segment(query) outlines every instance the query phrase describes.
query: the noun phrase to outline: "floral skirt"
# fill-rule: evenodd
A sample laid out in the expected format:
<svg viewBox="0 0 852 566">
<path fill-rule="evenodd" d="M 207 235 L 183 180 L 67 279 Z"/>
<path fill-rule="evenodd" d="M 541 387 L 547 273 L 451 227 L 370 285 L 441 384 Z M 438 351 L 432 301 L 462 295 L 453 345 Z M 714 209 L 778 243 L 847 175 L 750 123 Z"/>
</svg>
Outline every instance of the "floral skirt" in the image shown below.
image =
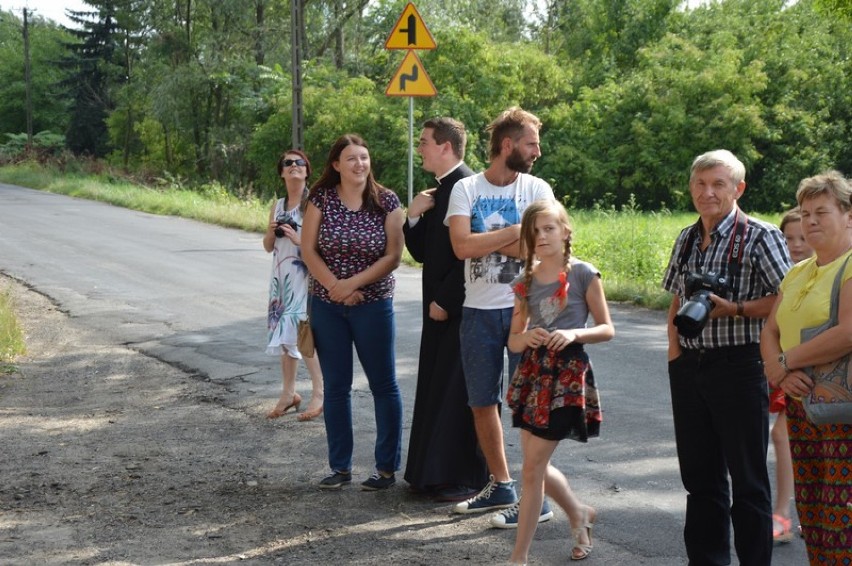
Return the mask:
<svg viewBox="0 0 852 566">
<path fill-rule="evenodd" d="M 537 436 L 551 440 L 569 439 L 586 442 L 588 438 L 599 436 L 602 416 L 599 396 L 589 358 L 581 344 L 573 344 L 558 352 L 550 350 L 543 346 L 535 349 L 528 348 L 523 353 L 507 393 L 507 403 L 513 414 L 513 426 L 528 430 Z"/>
<path fill-rule="evenodd" d="M 786 407 L 787 423 L 792 457 L 796 506 L 806 544 L 808 558 L 811 565 L 849 564 L 852 553 L 852 425 L 815 425 L 808 420 L 801 402 L 788 397 Z"/>
</svg>

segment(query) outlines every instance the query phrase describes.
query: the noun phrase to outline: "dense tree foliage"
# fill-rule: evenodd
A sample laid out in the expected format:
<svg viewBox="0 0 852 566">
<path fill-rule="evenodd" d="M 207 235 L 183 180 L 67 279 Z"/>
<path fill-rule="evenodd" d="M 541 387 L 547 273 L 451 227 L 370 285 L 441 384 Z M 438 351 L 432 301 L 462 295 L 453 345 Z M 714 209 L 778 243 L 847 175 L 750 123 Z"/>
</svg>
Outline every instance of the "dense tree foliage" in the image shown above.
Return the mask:
<svg viewBox="0 0 852 566">
<path fill-rule="evenodd" d="M 543 155 L 534 169 L 573 207 L 638 205 L 644 209 L 689 207 L 685 176 L 693 156 L 722 146 L 737 153 L 747 165 L 746 208 L 774 212 L 790 205 L 799 179 L 831 166 L 852 174 L 852 57 L 852 17 L 848 0 L 715 0 L 690 9 L 681 0 L 418 0 L 417 8 L 438 43 L 438 49 L 419 54 L 439 96 L 415 100 L 415 121 L 437 114 L 453 115 L 467 124 L 470 136 L 467 161 L 481 169 L 487 156 L 485 126 L 502 109 L 517 103 L 541 116 Z M 275 158 L 290 145 L 292 120 L 290 0 L 88 0 L 92 12 L 75 14 L 79 27 L 68 32 L 37 18 L 31 32 L 36 131 L 68 132 L 67 146 L 77 152 L 104 155 L 116 166 L 197 184 L 216 181 L 236 193 L 270 197 L 280 184 L 275 177 Z M 303 12 L 305 149 L 319 168 L 333 139 L 348 130 L 362 134 L 370 145 L 377 179 L 404 195 L 407 185 L 408 99 L 383 95 L 404 54 L 384 49 L 384 43 L 406 4 L 406 0 L 296 0 Z M 23 129 L 23 75 L 20 18 L 11 12 L 0 16 L 0 72 L 11 79 L 0 85 L 0 133 L 19 134 Z M 434 182 L 416 166 L 414 187 L 418 190 Z M 55 61 L 66 61 L 66 74 L 59 73 Z"/>
<path fill-rule="evenodd" d="M 50 131 L 64 134 L 68 123 L 68 106 L 71 96 L 58 86 L 64 76 L 54 63 L 66 54 L 62 43 L 71 39 L 57 25 L 37 16 L 30 20 L 30 51 L 32 79 L 33 132 Z M 0 99 L 0 144 L 6 134 L 26 133 L 26 120 L 24 66 L 24 49 L 21 18 L 13 12 L 0 12 Z"/>
</svg>

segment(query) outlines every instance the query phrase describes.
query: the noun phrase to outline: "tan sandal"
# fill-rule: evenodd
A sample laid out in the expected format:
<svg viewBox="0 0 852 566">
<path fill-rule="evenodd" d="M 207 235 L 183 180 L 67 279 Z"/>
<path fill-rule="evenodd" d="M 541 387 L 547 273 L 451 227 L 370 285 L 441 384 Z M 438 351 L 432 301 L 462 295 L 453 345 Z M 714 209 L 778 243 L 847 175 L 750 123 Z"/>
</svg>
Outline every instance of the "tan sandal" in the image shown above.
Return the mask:
<svg viewBox="0 0 852 566">
<path fill-rule="evenodd" d="M 305 422 L 310 421 L 322 415 L 323 411 L 323 405 L 318 408 L 313 410 L 309 409 L 300 414 L 296 419 L 301 422 Z"/>
<path fill-rule="evenodd" d="M 295 393 L 289 404 L 281 408 L 282 404 L 280 400 L 274 409 L 267 413 L 266 418 L 269 419 L 275 419 L 284 416 L 293 407 L 297 413 L 302 401 L 300 394 Z"/>
<path fill-rule="evenodd" d="M 576 561 L 585 559 L 590 555 L 593 549 L 592 538 L 592 529 L 596 519 L 596 511 L 591 507 L 586 507 L 583 524 L 583 526 L 571 529 L 573 543 L 573 547 L 571 553 L 571 560 Z M 581 543 L 581 536 L 585 533 L 589 543 Z"/>
<path fill-rule="evenodd" d="M 791 519 L 789 519 L 777 514 L 772 514 L 773 526 L 773 541 L 776 543 L 787 543 L 791 542 L 794 536 L 792 529 Z"/>
</svg>

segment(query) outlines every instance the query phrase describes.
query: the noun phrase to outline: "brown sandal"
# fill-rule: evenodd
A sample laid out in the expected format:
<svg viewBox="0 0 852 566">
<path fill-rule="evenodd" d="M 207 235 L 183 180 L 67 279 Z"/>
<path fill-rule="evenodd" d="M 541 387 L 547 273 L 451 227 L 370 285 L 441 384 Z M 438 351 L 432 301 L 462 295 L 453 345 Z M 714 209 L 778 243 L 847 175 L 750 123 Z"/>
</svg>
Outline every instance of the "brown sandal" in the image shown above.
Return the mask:
<svg viewBox="0 0 852 566">
<path fill-rule="evenodd" d="M 307 410 L 299 415 L 298 414 L 297 420 L 301 422 L 305 422 L 310 421 L 322 415 L 323 411 L 323 407 L 321 405 L 318 409 L 312 410 Z"/>
<path fill-rule="evenodd" d="M 267 413 L 266 418 L 269 419 L 275 419 L 280 417 L 286 414 L 291 408 L 295 408 L 295 411 L 298 412 L 302 400 L 300 395 L 297 393 L 295 393 L 291 401 L 287 406 L 282 409 L 279 409 L 280 401 L 279 402 L 274 409 Z"/>
</svg>

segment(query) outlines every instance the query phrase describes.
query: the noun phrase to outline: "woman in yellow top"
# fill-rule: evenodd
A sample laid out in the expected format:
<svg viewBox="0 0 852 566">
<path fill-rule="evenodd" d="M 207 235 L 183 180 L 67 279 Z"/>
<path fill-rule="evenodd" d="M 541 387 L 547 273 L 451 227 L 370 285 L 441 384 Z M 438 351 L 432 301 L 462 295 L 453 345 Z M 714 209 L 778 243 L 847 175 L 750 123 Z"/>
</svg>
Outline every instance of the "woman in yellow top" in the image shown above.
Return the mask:
<svg viewBox="0 0 852 566">
<path fill-rule="evenodd" d="M 831 362 L 852 351 L 852 284 L 847 283 L 852 276 L 852 260 L 846 267 L 840 294 L 838 324 L 806 342 L 800 342 L 800 330 L 820 325 L 828 320 L 832 286 L 838 272 L 852 249 L 852 184 L 835 170 L 802 180 L 796 194 L 802 217 L 802 226 L 806 242 L 814 251 L 814 256 L 795 265 L 783 280 L 778 297 L 761 336 L 761 350 L 767 378 L 772 385 L 781 388 L 787 396 L 786 412 L 794 473 L 796 507 L 800 518 L 810 564 L 840 564 L 852 554 L 852 425 L 816 425 L 807 420 L 801 400 L 810 393 L 814 384 L 802 368 Z"/>
</svg>

